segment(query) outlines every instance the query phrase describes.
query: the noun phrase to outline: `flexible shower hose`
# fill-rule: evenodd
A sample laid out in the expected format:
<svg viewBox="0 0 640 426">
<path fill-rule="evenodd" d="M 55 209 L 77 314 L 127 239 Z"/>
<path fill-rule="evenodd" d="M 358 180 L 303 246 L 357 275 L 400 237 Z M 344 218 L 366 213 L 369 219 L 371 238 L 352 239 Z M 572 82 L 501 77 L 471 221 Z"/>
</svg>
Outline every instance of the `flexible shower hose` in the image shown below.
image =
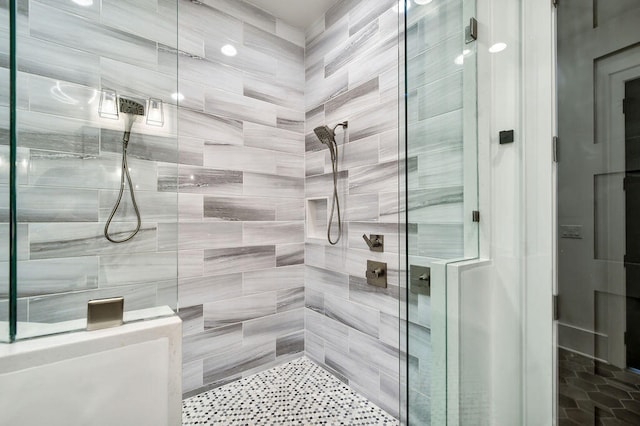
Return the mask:
<svg viewBox="0 0 640 426">
<path fill-rule="evenodd" d="M 123 145 L 122 166 L 120 188 L 119 195 L 104 228 L 104 235 L 106 239 L 113 243 L 123 243 L 132 239 L 139 231 L 141 227 L 141 217 L 135 196 L 134 189 L 127 162 L 127 152 L 129 132 L 125 132 L 125 136 L 123 138 Z M 120 240 L 114 239 L 109 233 L 109 229 L 112 221 L 121 203 L 125 188 L 125 176 L 128 183 L 130 195 L 135 212 L 136 213 L 137 223 L 136 229 L 129 235 L 125 238 Z"/>
<path fill-rule="evenodd" d="M 338 180 L 338 146 L 334 139 L 334 149 L 330 150 L 332 163 L 333 181 L 334 188 L 333 193 L 332 205 L 327 232 L 327 237 L 330 244 L 335 246 L 339 241 L 342 234 L 342 225 L 338 192 L 337 186 Z M 337 209 L 338 231 L 338 235 L 335 241 L 332 240 L 331 235 L 334 213 Z"/>
</svg>

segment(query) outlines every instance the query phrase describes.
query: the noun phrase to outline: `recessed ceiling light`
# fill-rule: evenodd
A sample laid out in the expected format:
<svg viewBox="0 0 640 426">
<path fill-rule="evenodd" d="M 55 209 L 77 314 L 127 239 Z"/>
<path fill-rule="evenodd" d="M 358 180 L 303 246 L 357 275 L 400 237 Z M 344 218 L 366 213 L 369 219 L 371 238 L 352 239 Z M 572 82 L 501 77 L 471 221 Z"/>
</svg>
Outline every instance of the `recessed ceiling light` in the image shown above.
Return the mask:
<svg viewBox="0 0 640 426">
<path fill-rule="evenodd" d="M 93 5 L 93 0 L 71 0 L 75 3 L 81 6 L 88 7 Z"/>
<path fill-rule="evenodd" d="M 454 63 L 457 65 L 463 65 L 464 61 L 464 58 L 470 55 L 471 53 L 472 52 L 468 49 L 464 49 L 466 50 L 463 50 L 463 53 L 455 58 Z"/>
<path fill-rule="evenodd" d="M 221 48 L 221 51 L 224 55 L 232 57 L 237 55 L 237 50 L 233 45 L 229 44 L 225 45 Z"/>
<path fill-rule="evenodd" d="M 184 95 L 178 92 L 171 94 L 171 98 L 176 101 L 182 101 L 185 99 Z"/>
<path fill-rule="evenodd" d="M 489 48 L 489 52 L 492 53 L 497 53 L 502 51 L 506 49 L 507 48 L 507 44 L 502 42 L 497 42 L 499 43 L 496 43 Z"/>
<path fill-rule="evenodd" d="M 426 5 L 432 2 L 434 0 L 414 0 L 414 2 L 418 5 Z"/>
</svg>

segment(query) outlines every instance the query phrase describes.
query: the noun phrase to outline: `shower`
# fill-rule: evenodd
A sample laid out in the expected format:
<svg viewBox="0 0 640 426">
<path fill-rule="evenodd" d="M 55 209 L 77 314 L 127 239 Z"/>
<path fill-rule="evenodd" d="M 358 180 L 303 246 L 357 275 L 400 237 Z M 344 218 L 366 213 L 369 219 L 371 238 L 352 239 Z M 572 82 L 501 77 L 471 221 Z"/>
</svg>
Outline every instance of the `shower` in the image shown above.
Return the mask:
<svg viewBox="0 0 640 426">
<path fill-rule="evenodd" d="M 132 127 L 138 115 L 143 117 L 145 113 L 145 108 L 141 103 L 125 98 L 119 98 L 119 111 L 125 115 L 125 129 L 122 141 L 123 153 L 122 155 L 120 188 L 118 197 L 104 228 L 104 235 L 107 240 L 113 243 L 123 243 L 129 241 L 139 232 L 141 225 L 141 218 L 139 209 L 135 197 L 134 188 L 130 174 L 127 159 L 127 151 Z M 123 239 L 115 239 L 109 233 L 109 229 L 112 221 L 121 203 L 125 188 L 125 175 L 128 185 L 133 207 L 136 215 L 137 225 L 135 230 Z"/>
<path fill-rule="evenodd" d="M 327 126 L 321 126 L 314 129 L 314 132 L 320 141 L 327 146 L 330 152 L 332 165 L 333 185 L 333 194 L 331 211 L 327 231 L 327 239 L 331 245 L 336 245 L 340 240 L 342 233 L 342 224 L 337 186 L 338 176 L 338 147 L 335 138 L 335 132 L 336 128 L 341 126 L 345 130 L 348 126 L 348 122 L 347 121 L 334 125 L 333 129 Z M 337 212 L 338 231 L 338 235 L 334 242 L 331 237 L 331 231 L 333 223 L 334 212 Z"/>
</svg>

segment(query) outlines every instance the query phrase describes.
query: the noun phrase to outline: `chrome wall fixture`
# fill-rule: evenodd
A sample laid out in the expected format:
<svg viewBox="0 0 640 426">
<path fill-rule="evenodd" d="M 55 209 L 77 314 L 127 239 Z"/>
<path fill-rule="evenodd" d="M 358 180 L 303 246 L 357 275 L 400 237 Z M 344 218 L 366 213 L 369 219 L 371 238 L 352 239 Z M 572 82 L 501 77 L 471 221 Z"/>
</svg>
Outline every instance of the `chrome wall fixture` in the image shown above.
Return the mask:
<svg viewBox="0 0 640 426">
<path fill-rule="evenodd" d="M 119 194 L 104 228 L 104 236 L 110 242 L 119 244 L 131 240 L 139 231 L 141 227 L 141 216 L 135 196 L 134 186 L 131 177 L 127 159 L 128 148 L 132 127 L 138 116 L 145 116 L 145 107 L 142 102 L 123 97 L 119 97 L 115 91 L 104 89 L 101 94 L 98 114 L 104 118 L 119 119 L 120 112 L 125 118 L 125 129 L 122 141 L 122 156 Z M 110 233 L 109 228 L 121 204 L 126 184 L 128 184 L 132 203 L 136 216 L 136 226 L 135 230 L 121 238 L 117 238 Z M 163 126 L 164 122 L 162 100 L 152 98 L 147 101 L 146 117 L 146 124 L 156 126 Z"/>
</svg>

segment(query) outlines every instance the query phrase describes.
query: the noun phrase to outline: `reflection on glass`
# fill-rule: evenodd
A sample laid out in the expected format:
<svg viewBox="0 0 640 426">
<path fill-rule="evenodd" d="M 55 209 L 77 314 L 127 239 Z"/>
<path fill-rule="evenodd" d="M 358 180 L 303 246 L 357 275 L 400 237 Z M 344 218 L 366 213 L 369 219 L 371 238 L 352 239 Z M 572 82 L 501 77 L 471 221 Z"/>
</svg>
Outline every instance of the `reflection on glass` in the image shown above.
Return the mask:
<svg viewBox="0 0 640 426">
<path fill-rule="evenodd" d="M 119 115 L 118 116 L 117 96 L 116 92 L 108 89 L 103 89 L 101 96 L 99 107 L 99 113 L 100 117 L 112 119 L 118 119 Z"/>
</svg>

